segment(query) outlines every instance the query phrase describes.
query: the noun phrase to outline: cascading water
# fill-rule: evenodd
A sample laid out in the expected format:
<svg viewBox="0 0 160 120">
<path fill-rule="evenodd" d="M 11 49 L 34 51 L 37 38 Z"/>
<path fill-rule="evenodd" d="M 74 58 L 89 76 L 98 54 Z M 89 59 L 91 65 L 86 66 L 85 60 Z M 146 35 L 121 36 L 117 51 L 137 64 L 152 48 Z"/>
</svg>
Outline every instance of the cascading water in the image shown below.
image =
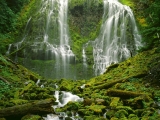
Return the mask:
<svg viewBox="0 0 160 120">
<path fill-rule="evenodd" d="M 57 91 L 56 89 L 54 96 L 56 99 L 56 101 L 54 101 L 58 104 L 56 105 L 51 106 L 55 109 L 54 110 L 55 114 L 49 114 L 45 117 L 44 118 L 43 116 L 44 120 L 64 120 L 68 118 L 68 119 L 77 120 L 83 120 L 79 115 L 77 112 L 70 111 L 72 114 L 73 115 L 69 115 L 65 112 L 67 111 L 60 112 L 56 112 L 56 109 L 62 107 L 64 107 L 67 103 L 72 101 L 73 102 L 83 102 L 83 98 L 78 97 L 80 96 L 74 95 L 72 93 L 63 91 Z M 40 80 L 38 80 L 36 84 L 38 86 L 41 87 L 43 84 L 40 86 L 39 86 L 40 82 Z M 82 85 L 81 88 L 84 89 L 85 85 Z M 55 88 L 57 89 L 58 87 L 55 83 Z"/>
<path fill-rule="evenodd" d="M 83 63 L 82 67 L 77 67 L 78 70 L 76 72 L 75 62 L 76 64 L 75 57 L 70 47 L 70 37 L 68 31 L 67 17 L 68 5 L 68 0 L 42 0 L 40 9 L 36 14 L 29 18 L 25 28 L 23 37 L 20 42 L 10 45 L 7 54 L 10 54 L 10 51 L 14 51 L 20 49 L 16 54 L 16 61 L 23 61 L 23 65 L 30 69 L 35 71 L 39 73 L 39 74 L 48 78 L 68 78 L 75 79 L 78 75 L 82 77 L 80 79 L 86 78 L 90 78 L 87 76 L 92 74 L 90 66 L 91 65 L 87 65 L 88 59 L 90 60 L 90 64 L 92 64 L 92 57 L 88 57 L 87 53 L 85 50 L 89 47 L 93 46 L 93 57 L 94 63 L 93 68 L 96 76 L 105 72 L 106 68 L 113 63 L 117 63 L 122 61 L 136 54 L 136 50 L 141 46 L 141 37 L 138 32 L 132 11 L 129 7 L 121 4 L 116 0 L 103 0 L 104 6 L 104 11 L 102 19 L 102 23 L 99 35 L 94 41 L 90 41 L 83 46 L 82 51 Z M 87 0 L 90 6 L 91 2 Z M 93 0 L 98 3 L 97 0 Z"/>
<path fill-rule="evenodd" d="M 70 62 L 74 62 L 74 55 L 70 48 L 69 43 L 68 27 L 67 20 L 68 1 L 69 0 L 46 0 L 48 1 L 43 1 L 43 5 L 41 9 L 40 14 L 44 14 L 47 13 L 46 25 L 45 26 L 44 38 L 43 42 L 40 43 L 43 47 L 48 47 L 46 48 L 46 52 L 47 58 L 50 57 L 51 57 L 55 59 L 55 64 L 53 72 L 57 73 L 55 74 L 56 78 L 60 78 L 63 77 L 67 78 L 71 77 L 70 74 Z M 34 45 L 38 47 L 39 43 L 38 42 L 38 45 L 35 41 Z M 51 26 L 53 25 L 51 24 L 56 25 L 57 22 L 57 27 Z M 54 35 L 54 36 L 52 35 L 53 33 Z M 43 15 L 42 16 L 43 18 Z M 59 35 L 56 35 L 57 34 Z"/>
<path fill-rule="evenodd" d="M 34 70 L 34 68 L 36 72 L 41 72 L 45 77 L 52 78 L 74 78 L 74 68 L 71 64 L 75 64 L 75 56 L 72 51 L 69 44 L 70 42 L 70 38 L 68 32 L 67 16 L 68 8 L 68 0 L 42 0 L 42 5 L 40 9 L 36 15 L 32 16 L 28 21 L 26 26 L 27 30 L 21 41 L 12 45 L 16 49 L 18 50 L 22 46 L 26 45 L 27 47 L 24 48 L 24 53 L 18 56 L 19 58 L 23 54 L 25 59 L 23 64 L 27 67 Z"/>
<path fill-rule="evenodd" d="M 136 51 L 141 46 L 141 37 L 138 33 L 138 29 L 137 29 L 135 21 L 134 16 L 131 10 L 128 6 L 123 5 L 116 0 L 103 0 L 104 4 L 104 8 L 103 21 L 99 35 L 95 40 L 95 41 L 90 42 L 93 48 L 94 65 L 93 68 L 95 71 L 95 75 L 98 75 L 103 73 L 106 71 L 106 67 L 114 63 L 117 63 L 122 61 L 133 55 L 135 55 Z"/>
</svg>

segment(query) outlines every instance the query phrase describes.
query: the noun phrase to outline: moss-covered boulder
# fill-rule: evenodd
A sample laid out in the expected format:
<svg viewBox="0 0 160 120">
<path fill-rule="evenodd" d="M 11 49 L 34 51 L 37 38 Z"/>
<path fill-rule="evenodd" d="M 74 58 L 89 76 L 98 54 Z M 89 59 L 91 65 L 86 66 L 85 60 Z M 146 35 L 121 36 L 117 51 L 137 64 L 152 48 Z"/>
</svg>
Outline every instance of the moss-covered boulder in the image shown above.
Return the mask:
<svg viewBox="0 0 160 120">
<path fill-rule="evenodd" d="M 40 116 L 38 115 L 34 115 L 30 114 L 28 115 L 26 115 L 21 118 L 21 120 L 42 120 L 44 119 Z"/>
</svg>

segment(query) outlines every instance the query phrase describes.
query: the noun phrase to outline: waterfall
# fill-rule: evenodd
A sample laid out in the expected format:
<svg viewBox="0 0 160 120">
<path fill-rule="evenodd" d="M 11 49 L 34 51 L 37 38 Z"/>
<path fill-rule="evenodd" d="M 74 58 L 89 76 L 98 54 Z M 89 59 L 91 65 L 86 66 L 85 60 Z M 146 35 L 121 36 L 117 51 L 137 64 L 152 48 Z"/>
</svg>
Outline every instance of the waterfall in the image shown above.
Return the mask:
<svg viewBox="0 0 160 120">
<path fill-rule="evenodd" d="M 68 16 L 68 4 L 69 0 L 41 0 L 41 5 L 37 13 L 30 17 L 24 29 L 24 34 L 22 34 L 21 41 L 10 45 L 6 54 L 10 55 L 11 51 L 17 50 L 15 60 L 17 62 L 21 61 L 24 66 L 34 71 L 47 78 L 59 79 L 63 78 L 70 79 L 81 79 L 88 78 L 93 75 L 93 70 L 96 76 L 105 72 L 106 68 L 111 64 L 120 62 L 136 54 L 136 50 L 138 50 L 141 45 L 141 36 L 139 35 L 134 16 L 131 10 L 128 6 L 123 5 L 116 0 L 103 0 L 104 6 L 104 12 L 102 18 L 102 23 L 99 34 L 95 40 L 91 40 L 83 45 L 82 52 L 82 60 L 77 61 L 80 63 L 82 62 L 84 63 L 80 65 L 76 64 L 76 56 L 73 52 L 71 47 L 71 40 L 69 34 L 69 27 L 67 22 Z M 91 5 L 91 1 L 87 0 L 87 4 Z M 97 4 L 99 3 L 98 0 L 94 0 Z M 90 54 L 93 49 L 93 56 Z M 88 52 L 85 51 L 89 48 Z M 93 69 L 91 67 L 93 64 Z M 87 52 L 89 55 L 88 57 Z"/>
<path fill-rule="evenodd" d="M 46 23 L 45 27 L 44 38 L 43 42 L 40 44 L 48 46 L 47 47 L 46 52 L 47 57 L 54 57 L 55 59 L 55 65 L 53 69 L 53 72 L 57 73 L 55 74 L 56 78 L 60 78 L 62 77 L 69 78 L 70 76 L 70 62 L 74 62 L 74 57 L 75 57 L 69 45 L 69 39 L 67 19 L 68 4 L 68 0 L 48 0 L 46 1 L 42 1 L 45 3 L 41 3 L 44 5 L 41 9 L 40 13 L 43 14 L 47 13 Z M 58 37 L 53 39 L 52 37 L 53 37 L 56 36 Z M 56 25 L 57 23 L 57 27 L 55 27 Z M 56 35 L 56 33 L 58 34 L 60 35 Z M 54 35 L 55 36 L 51 35 L 54 34 Z M 53 24 L 54 26 L 51 25 Z M 50 53 L 51 51 L 51 55 Z"/>
<path fill-rule="evenodd" d="M 26 27 L 27 31 L 23 36 L 21 41 L 13 44 L 12 46 L 16 49 L 20 49 L 20 47 L 25 45 L 27 46 L 23 51 L 23 53 L 18 53 L 17 57 L 21 57 L 23 54 L 23 63 L 26 67 L 35 71 L 48 78 L 74 78 L 74 69 L 73 64 L 75 64 L 75 56 L 70 47 L 70 39 L 68 31 L 67 15 L 68 11 L 68 0 L 42 0 L 41 6 L 37 14 L 30 17 L 27 23 Z M 9 52 L 6 53 L 9 54 Z"/>
<path fill-rule="evenodd" d="M 68 4 L 68 0 L 43 0 L 42 3 L 43 6 L 41 8 L 39 12 L 40 16 L 40 17 L 38 18 L 43 20 L 45 14 L 46 16 L 46 20 L 43 36 L 43 41 L 39 43 L 39 41 L 35 41 L 34 44 L 36 52 L 39 51 L 41 52 L 37 54 L 43 54 L 43 49 L 45 49 L 45 59 L 54 59 L 55 61 L 53 68 L 52 69 L 54 70 L 52 70 L 55 74 L 56 78 L 60 78 L 65 77 L 63 78 L 68 78 L 72 77 L 70 75 L 70 63 L 74 63 L 74 57 L 75 57 L 69 45 L 69 39 L 67 19 Z M 41 46 L 39 49 L 39 45 Z"/>
<path fill-rule="evenodd" d="M 134 16 L 131 9 L 127 6 L 123 5 L 116 0 L 103 0 L 104 4 L 104 11 L 102 21 L 103 19 L 99 35 L 94 41 L 90 42 L 92 44 L 93 50 L 94 63 L 93 68 L 95 71 L 95 75 L 98 75 L 104 73 L 109 65 L 120 62 L 136 54 L 136 50 L 138 50 L 141 45 L 141 36 L 139 35 Z"/>
</svg>

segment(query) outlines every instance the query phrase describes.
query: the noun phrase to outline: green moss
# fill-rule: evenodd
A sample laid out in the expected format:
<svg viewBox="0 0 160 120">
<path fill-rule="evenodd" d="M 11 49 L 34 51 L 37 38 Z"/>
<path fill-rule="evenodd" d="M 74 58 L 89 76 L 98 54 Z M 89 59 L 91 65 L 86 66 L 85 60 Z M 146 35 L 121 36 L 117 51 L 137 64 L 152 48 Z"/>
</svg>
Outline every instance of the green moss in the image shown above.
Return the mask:
<svg viewBox="0 0 160 120">
<path fill-rule="evenodd" d="M 41 116 L 37 115 L 33 115 L 29 114 L 30 115 L 26 115 L 21 118 L 21 120 L 43 120 Z"/>
<path fill-rule="evenodd" d="M 134 112 L 131 107 L 127 106 L 117 106 L 116 109 L 120 110 L 124 110 L 130 113 L 133 112 Z"/>
<path fill-rule="evenodd" d="M 136 89 L 134 85 L 128 82 L 124 83 L 119 86 L 119 90 L 120 89 L 128 91 L 136 91 Z"/>
<path fill-rule="evenodd" d="M 125 5 L 132 7 L 131 8 L 135 7 L 135 2 L 134 4 L 133 0 L 120 0 L 121 3 Z"/>
<path fill-rule="evenodd" d="M 69 2 L 69 22 L 68 20 L 69 25 L 69 29 L 72 42 L 72 43 L 71 47 L 73 51 L 76 55 L 76 60 L 81 63 L 82 61 L 82 49 L 83 45 L 87 43 L 89 40 L 93 40 L 98 36 L 102 20 L 101 22 L 101 20 L 103 12 L 103 1 L 97 1 L 81 0 L 79 1 L 73 0 Z M 94 60 L 89 56 L 88 58 L 91 60 Z M 92 56 L 92 50 L 89 54 L 89 55 L 91 54 Z"/>
<path fill-rule="evenodd" d="M 119 118 L 123 118 L 127 120 L 126 117 L 128 116 L 128 112 L 124 110 L 119 110 L 115 113 L 115 117 Z"/>
<path fill-rule="evenodd" d="M 130 114 L 128 117 L 128 120 L 139 120 L 138 116 L 134 114 Z"/>
<path fill-rule="evenodd" d="M 0 118 L 0 120 L 7 120 L 4 118 Z"/>
<path fill-rule="evenodd" d="M 60 90 L 63 91 L 72 91 L 73 87 L 74 89 L 74 85 L 73 81 L 64 79 L 63 80 L 62 78 L 61 83 L 59 87 Z"/>
<path fill-rule="evenodd" d="M 119 118 L 113 117 L 109 120 L 119 120 Z"/>
<path fill-rule="evenodd" d="M 21 11 L 17 19 L 16 28 L 17 26 L 17 31 L 15 31 L 14 35 L 15 33 L 15 35 L 20 33 L 18 32 L 22 32 L 19 30 L 21 30 L 25 27 L 26 23 L 31 15 L 35 14 L 36 13 L 38 8 L 39 8 L 40 4 L 40 1 L 32 0 L 28 3 L 30 4 L 26 4 Z"/>
<path fill-rule="evenodd" d="M 30 83 L 26 86 L 25 86 L 19 94 L 21 95 L 25 92 L 23 91 L 28 91 L 31 87 L 31 86 L 34 84 Z"/>
<path fill-rule="evenodd" d="M 102 117 L 92 116 L 85 116 L 85 118 L 84 116 L 85 120 L 106 120 L 106 119 Z"/>
<path fill-rule="evenodd" d="M 81 106 L 82 105 L 78 102 L 73 102 L 72 101 L 68 102 L 63 108 L 58 108 L 57 107 L 56 112 L 63 112 L 68 111 L 72 112 L 73 110 L 73 112 L 78 111 Z"/>
<path fill-rule="evenodd" d="M 15 104 L 13 105 L 20 105 L 28 102 L 28 100 L 18 99 L 13 99 L 8 102 Z"/>
<path fill-rule="evenodd" d="M 11 86 L 4 82 L 0 80 L 0 100 L 6 96 L 4 95 L 5 93 L 10 91 L 11 87 Z"/>
<path fill-rule="evenodd" d="M 117 106 L 120 99 L 119 97 L 113 97 L 111 100 L 110 106 L 112 107 L 116 107 Z"/>
<path fill-rule="evenodd" d="M 115 111 L 111 109 L 112 110 L 107 111 L 106 113 L 106 117 L 109 118 L 113 117 L 115 115 Z"/>
<path fill-rule="evenodd" d="M 102 111 L 107 107 L 103 105 L 92 105 L 88 107 L 88 109 L 96 113 L 102 113 Z"/>
<path fill-rule="evenodd" d="M 44 99 L 51 98 L 55 99 L 53 95 L 54 91 L 54 89 L 49 87 L 41 88 L 37 86 L 32 86 L 32 87 L 24 92 L 23 96 L 20 97 L 23 99 L 31 100 L 35 100 Z"/>
</svg>

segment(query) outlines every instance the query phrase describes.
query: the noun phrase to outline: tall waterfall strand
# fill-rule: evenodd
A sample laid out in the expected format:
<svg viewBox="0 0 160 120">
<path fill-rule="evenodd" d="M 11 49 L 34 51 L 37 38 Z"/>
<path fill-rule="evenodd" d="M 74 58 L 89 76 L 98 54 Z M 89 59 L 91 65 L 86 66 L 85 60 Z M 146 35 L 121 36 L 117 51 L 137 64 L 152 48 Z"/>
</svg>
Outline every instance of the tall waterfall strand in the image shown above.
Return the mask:
<svg viewBox="0 0 160 120">
<path fill-rule="evenodd" d="M 51 56 L 55 57 L 55 62 L 54 71 L 56 74 L 56 78 L 60 78 L 63 77 L 68 78 L 70 73 L 69 72 L 70 62 L 73 62 L 74 56 L 74 55 L 70 48 L 69 43 L 68 25 L 67 22 L 68 3 L 68 0 L 48 0 L 46 1 L 47 3 L 45 4 L 45 3 L 42 5 L 46 5 L 45 7 L 43 7 L 42 12 L 47 12 L 47 19 L 45 32 L 44 37 L 44 43 L 47 44 L 48 50 L 45 52 L 52 52 Z M 52 41 L 53 37 L 52 39 L 51 31 L 55 33 L 56 31 L 59 36 Z M 51 27 L 53 23 L 56 27 L 56 23 L 57 25 L 58 23 L 57 28 L 51 28 Z M 49 8 L 46 7 L 49 5 Z M 58 39 L 60 40 L 57 40 Z"/>
<path fill-rule="evenodd" d="M 74 72 L 73 68 L 70 65 L 75 63 L 75 56 L 70 48 L 69 41 L 70 38 L 68 32 L 67 16 L 68 8 L 68 0 L 42 0 L 42 3 L 40 8 L 38 12 L 30 18 L 28 24 L 27 22 L 27 26 L 30 25 L 27 35 L 26 33 L 21 41 L 17 43 L 14 43 L 14 46 L 28 44 L 26 48 L 24 50 L 24 64 L 27 68 L 34 69 L 35 71 L 48 78 L 73 78 L 74 76 L 73 72 Z M 36 63 L 41 62 L 41 65 Z"/>
<path fill-rule="evenodd" d="M 93 49 L 94 65 L 93 67 L 95 71 L 95 75 L 97 75 L 101 74 L 105 72 L 107 66 L 111 65 L 111 64 L 120 62 L 136 54 L 136 50 L 141 46 L 141 37 L 138 33 L 138 29 L 137 29 L 135 21 L 134 16 L 131 10 L 128 6 L 123 5 L 116 0 L 104 0 L 104 8 L 103 21 L 99 35 L 92 43 L 93 45 Z"/>
</svg>

